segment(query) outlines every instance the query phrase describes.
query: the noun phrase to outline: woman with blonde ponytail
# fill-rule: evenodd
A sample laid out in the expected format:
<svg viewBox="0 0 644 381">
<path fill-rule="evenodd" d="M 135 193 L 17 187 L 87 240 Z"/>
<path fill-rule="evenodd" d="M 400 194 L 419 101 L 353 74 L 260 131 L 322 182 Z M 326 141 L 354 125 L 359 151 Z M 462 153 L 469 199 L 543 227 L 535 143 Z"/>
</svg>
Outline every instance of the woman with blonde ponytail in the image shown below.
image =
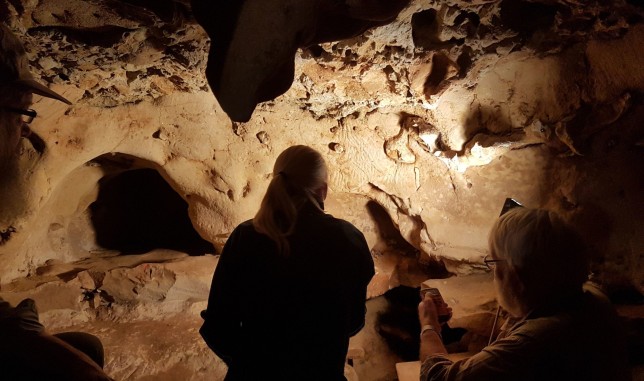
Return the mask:
<svg viewBox="0 0 644 381">
<path fill-rule="evenodd" d="M 295 380 L 344 381 L 344 366 L 350 338 L 364 326 L 366 288 L 374 273 L 373 262 L 364 235 L 348 222 L 324 213 L 324 203 L 327 193 L 327 167 L 320 153 L 307 146 L 297 145 L 288 148 L 279 155 L 274 165 L 272 177 L 260 207 L 254 218 L 239 225 L 230 236 L 223 250 L 213 278 L 207 309 L 202 315 L 205 320 L 200 332 L 207 344 L 229 366 L 225 381 L 268 379 L 286 381 Z"/>
<path fill-rule="evenodd" d="M 258 232 L 266 235 L 276 242 L 279 252 L 287 257 L 290 250 L 287 238 L 293 232 L 298 212 L 302 206 L 308 203 L 323 212 L 323 203 L 326 197 L 327 189 L 327 171 L 325 163 L 321 155 L 316 151 L 307 146 L 299 145 L 288 148 L 277 158 L 273 172 L 273 178 L 269 185 L 259 210 L 253 220 L 253 225 Z"/>
</svg>

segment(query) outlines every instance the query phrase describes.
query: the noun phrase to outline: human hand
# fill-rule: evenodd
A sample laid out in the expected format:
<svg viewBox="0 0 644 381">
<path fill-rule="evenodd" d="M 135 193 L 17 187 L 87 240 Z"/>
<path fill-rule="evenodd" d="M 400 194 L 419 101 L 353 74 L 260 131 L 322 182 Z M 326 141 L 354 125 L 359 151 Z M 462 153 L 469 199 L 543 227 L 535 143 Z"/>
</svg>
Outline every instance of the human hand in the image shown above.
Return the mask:
<svg viewBox="0 0 644 381">
<path fill-rule="evenodd" d="M 449 317 L 447 320 L 452 317 L 452 308 L 443 302 L 437 307 L 435 300 L 427 292 L 419 304 L 418 309 L 418 313 L 419 319 L 421 326 L 427 325 L 431 325 L 435 327 L 440 327 L 441 322 L 439 316 L 443 317 L 447 316 Z"/>
<path fill-rule="evenodd" d="M 430 356 L 438 354 L 446 354 L 448 353 L 442 341 L 441 333 L 442 329 L 439 318 L 439 313 L 444 313 L 451 317 L 451 310 L 444 301 L 437 307 L 434 300 L 429 293 L 425 293 L 423 298 L 418 306 L 418 314 L 421 327 L 420 342 L 420 349 L 419 358 L 422 363 Z M 422 334 L 427 329 L 437 334 Z"/>
<path fill-rule="evenodd" d="M 421 301 L 418 306 L 418 315 L 421 326 L 427 325 L 431 325 L 435 327 L 439 327 L 438 316 L 438 312 L 436 307 L 431 296 L 425 294 L 424 298 Z"/>
</svg>

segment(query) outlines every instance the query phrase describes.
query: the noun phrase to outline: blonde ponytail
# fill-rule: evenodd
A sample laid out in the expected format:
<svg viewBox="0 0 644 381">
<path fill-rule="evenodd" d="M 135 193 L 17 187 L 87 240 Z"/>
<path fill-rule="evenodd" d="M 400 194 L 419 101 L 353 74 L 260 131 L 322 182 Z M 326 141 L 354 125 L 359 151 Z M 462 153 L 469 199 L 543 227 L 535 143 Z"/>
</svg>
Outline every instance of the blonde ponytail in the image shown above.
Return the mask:
<svg viewBox="0 0 644 381">
<path fill-rule="evenodd" d="M 320 153 L 307 146 L 297 145 L 288 148 L 278 156 L 273 169 L 273 176 L 262 201 L 259 209 L 253 220 L 253 225 L 257 231 L 268 236 L 277 244 L 278 252 L 286 256 L 290 255 L 290 248 L 288 242 L 288 236 L 293 233 L 300 208 L 307 202 L 311 202 L 315 206 L 321 209 L 315 196 L 315 192 L 321 187 L 326 185 L 327 177 L 326 165 Z"/>
</svg>

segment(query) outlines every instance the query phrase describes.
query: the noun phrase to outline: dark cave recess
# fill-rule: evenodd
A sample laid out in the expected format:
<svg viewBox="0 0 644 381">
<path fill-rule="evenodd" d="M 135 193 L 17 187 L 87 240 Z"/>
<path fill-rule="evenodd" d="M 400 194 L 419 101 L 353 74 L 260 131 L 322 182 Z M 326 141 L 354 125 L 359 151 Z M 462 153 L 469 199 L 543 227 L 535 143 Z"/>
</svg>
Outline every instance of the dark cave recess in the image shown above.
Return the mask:
<svg viewBox="0 0 644 381">
<path fill-rule="evenodd" d="M 105 176 L 99 182 L 99 191 L 97 199 L 89 207 L 92 223 L 96 233 L 96 243 L 106 249 L 117 250 L 124 254 L 141 254 L 156 249 L 169 249 L 187 253 L 194 256 L 215 253 L 214 245 L 200 237 L 193 227 L 188 214 L 188 204 L 170 186 L 155 169 L 139 168 Z"/>
</svg>

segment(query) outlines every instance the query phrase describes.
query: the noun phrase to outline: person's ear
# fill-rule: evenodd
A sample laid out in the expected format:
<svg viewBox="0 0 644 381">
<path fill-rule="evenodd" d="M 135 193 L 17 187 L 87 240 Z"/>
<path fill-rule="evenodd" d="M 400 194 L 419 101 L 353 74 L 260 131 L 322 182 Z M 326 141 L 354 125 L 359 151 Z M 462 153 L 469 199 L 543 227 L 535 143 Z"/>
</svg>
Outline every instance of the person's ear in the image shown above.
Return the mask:
<svg viewBox="0 0 644 381">
<path fill-rule="evenodd" d="M 326 200 L 327 195 L 328 191 L 328 185 L 326 182 L 321 185 L 316 192 L 316 194 L 322 202 Z"/>
<path fill-rule="evenodd" d="M 528 296 L 526 292 L 526 287 L 523 281 L 519 275 L 516 271 L 510 271 L 505 274 L 508 278 L 508 282 L 509 286 L 513 289 L 514 294 L 521 303 L 525 303 Z"/>
</svg>

